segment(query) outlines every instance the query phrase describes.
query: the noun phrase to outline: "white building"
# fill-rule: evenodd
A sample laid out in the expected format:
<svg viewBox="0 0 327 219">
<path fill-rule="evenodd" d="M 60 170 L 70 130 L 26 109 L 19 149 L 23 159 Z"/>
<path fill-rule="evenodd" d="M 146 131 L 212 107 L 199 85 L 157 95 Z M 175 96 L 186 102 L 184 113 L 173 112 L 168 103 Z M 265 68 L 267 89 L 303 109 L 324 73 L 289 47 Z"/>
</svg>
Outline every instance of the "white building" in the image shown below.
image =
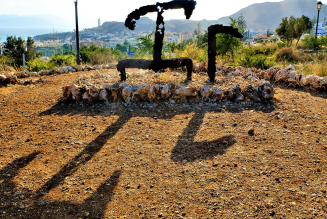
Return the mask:
<svg viewBox="0 0 327 219">
<path fill-rule="evenodd" d="M 180 38 L 175 36 L 173 37 L 168 37 L 167 40 L 168 43 L 173 43 L 174 41 L 177 45 L 179 40 L 179 39 Z"/>
<path fill-rule="evenodd" d="M 0 54 L 3 55 L 4 48 L 4 44 L 2 43 L 0 43 Z"/>
<path fill-rule="evenodd" d="M 136 46 L 138 42 L 138 40 L 134 38 L 132 38 L 128 39 L 128 40 L 131 46 Z"/>
<path fill-rule="evenodd" d="M 317 34 L 321 35 L 325 35 L 326 33 L 325 25 L 322 23 L 318 23 L 318 29 Z M 313 27 L 313 34 L 316 34 L 316 23 Z"/>
<path fill-rule="evenodd" d="M 256 35 L 261 32 L 256 31 L 248 30 L 247 30 L 246 34 L 246 38 L 251 39 Z"/>
<path fill-rule="evenodd" d="M 108 43 L 107 41 L 105 44 L 106 47 L 109 47 L 114 48 L 117 44 L 121 44 L 125 41 L 121 41 L 123 40 L 119 38 L 111 38 Z"/>
</svg>

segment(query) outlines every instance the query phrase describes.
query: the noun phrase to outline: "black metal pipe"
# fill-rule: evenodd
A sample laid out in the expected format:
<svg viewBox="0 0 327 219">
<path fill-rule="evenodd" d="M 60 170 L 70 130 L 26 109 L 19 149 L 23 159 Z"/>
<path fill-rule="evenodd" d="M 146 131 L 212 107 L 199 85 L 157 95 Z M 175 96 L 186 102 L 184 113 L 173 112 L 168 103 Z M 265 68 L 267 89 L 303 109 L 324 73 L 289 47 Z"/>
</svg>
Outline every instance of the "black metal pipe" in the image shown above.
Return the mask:
<svg viewBox="0 0 327 219">
<path fill-rule="evenodd" d="M 318 24 L 319 19 L 320 9 L 318 9 L 317 23 L 316 26 L 316 38 L 317 38 Z"/>
<path fill-rule="evenodd" d="M 76 48 L 77 50 L 76 61 L 79 66 L 81 64 L 80 53 L 79 37 L 79 33 L 78 18 L 78 10 L 77 5 L 78 1 L 76 0 L 75 3 L 75 12 L 76 28 Z"/>
</svg>

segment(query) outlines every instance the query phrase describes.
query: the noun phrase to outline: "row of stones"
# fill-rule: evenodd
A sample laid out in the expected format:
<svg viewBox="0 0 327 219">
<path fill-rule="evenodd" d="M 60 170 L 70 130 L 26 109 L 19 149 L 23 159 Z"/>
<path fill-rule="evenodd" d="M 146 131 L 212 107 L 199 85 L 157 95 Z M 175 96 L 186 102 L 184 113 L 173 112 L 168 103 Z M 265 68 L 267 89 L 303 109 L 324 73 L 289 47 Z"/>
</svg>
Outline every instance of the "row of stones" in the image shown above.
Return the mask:
<svg viewBox="0 0 327 219">
<path fill-rule="evenodd" d="M 0 85 L 15 84 L 31 84 L 36 82 L 31 79 L 27 80 L 20 80 L 20 78 L 36 77 L 41 76 L 57 74 L 63 74 L 71 72 L 76 72 L 87 71 L 103 69 L 116 69 L 116 64 L 111 64 L 107 65 L 101 65 L 87 66 L 75 65 L 71 67 L 70 66 L 58 68 L 56 67 L 50 70 L 42 70 L 38 72 L 30 72 L 26 71 L 18 72 L 17 73 L 11 72 L 3 74 L 0 74 Z"/>
<path fill-rule="evenodd" d="M 201 87 L 191 86 L 182 86 L 172 82 L 164 86 L 156 85 L 151 86 L 144 84 L 136 86 L 131 86 L 126 83 L 117 83 L 110 85 L 105 84 L 102 88 L 97 85 L 83 85 L 79 86 L 75 84 L 63 87 L 63 97 L 67 100 L 82 101 L 97 102 L 95 101 L 118 102 L 124 102 L 128 103 L 133 102 L 155 102 L 169 100 L 174 100 L 180 102 L 197 102 L 201 101 L 210 102 L 219 102 L 223 100 L 238 101 L 249 99 L 259 101 L 266 100 L 270 100 L 274 97 L 275 91 L 273 87 L 268 83 L 264 83 L 257 87 L 250 85 L 243 87 L 239 85 L 228 89 L 216 88 L 212 88 L 206 85 Z"/>
<path fill-rule="evenodd" d="M 307 86 L 313 89 L 320 91 L 327 91 L 327 77 L 321 77 L 314 75 L 304 76 L 303 74 L 299 74 L 295 71 L 294 67 L 290 65 L 288 68 L 272 67 L 265 71 L 258 69 L 252 68 L 250 69 L 246 69 L 242 67 L 224 68 L 218 68 L 217 71 L 228 72 L 226 76 L 241 76 L 253 82 L 262 80 L 277 81 L 283 82 L 287 83 L 292 86 L 298 86 L 303 87 Z"/>
</svg>

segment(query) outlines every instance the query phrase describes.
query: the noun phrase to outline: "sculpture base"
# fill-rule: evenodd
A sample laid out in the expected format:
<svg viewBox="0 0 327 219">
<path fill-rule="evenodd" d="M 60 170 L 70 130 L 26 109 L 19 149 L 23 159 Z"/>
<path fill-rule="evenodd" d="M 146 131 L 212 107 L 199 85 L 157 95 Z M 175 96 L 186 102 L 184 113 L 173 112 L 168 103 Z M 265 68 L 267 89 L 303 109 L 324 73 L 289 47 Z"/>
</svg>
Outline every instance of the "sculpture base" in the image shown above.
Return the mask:
<svg viewBox="0 0 327 219">
<path fill-rule="evenodd" d="M 138 59 L 124 60 L 119 61 L 118 66 L 117 64 L 117 69 L 121 74 L 121 81 L 125 81 L 126 79 L 126 73 L 125 69 L 127 68 L 131 68 L 148 69 L 157 72 L 164 69 L 169 68 L 177 68 L 181 67 L 186 66 L 187 70 L 187 80 L 192 80 L 193 62 L 194 61 L 190 58 L 178 58 L 174 59 L 170 59 L 157 61 L 153 60 Z"/>
</svg>

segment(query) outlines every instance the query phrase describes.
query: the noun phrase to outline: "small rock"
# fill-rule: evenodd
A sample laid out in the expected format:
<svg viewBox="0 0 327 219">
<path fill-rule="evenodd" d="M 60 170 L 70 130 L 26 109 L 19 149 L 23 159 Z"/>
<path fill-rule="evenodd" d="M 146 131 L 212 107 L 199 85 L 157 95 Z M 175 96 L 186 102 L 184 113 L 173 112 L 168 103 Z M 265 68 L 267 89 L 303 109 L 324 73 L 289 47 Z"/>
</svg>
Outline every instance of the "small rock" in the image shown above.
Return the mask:
<svg viewBox="0 0 327 219">
<path fill-rule="evenodd" d="M 254 135 L 254 131 L 256 131 L 254 129 L 250 129 L 248 132 L 249 135 L 252 136 Z"/>
<path fill-rule="evenodd" d="M 44 200 L 40 202 L 39 205 L 47 205 L 49 202 L 46 200 Z"/>
</svg>

